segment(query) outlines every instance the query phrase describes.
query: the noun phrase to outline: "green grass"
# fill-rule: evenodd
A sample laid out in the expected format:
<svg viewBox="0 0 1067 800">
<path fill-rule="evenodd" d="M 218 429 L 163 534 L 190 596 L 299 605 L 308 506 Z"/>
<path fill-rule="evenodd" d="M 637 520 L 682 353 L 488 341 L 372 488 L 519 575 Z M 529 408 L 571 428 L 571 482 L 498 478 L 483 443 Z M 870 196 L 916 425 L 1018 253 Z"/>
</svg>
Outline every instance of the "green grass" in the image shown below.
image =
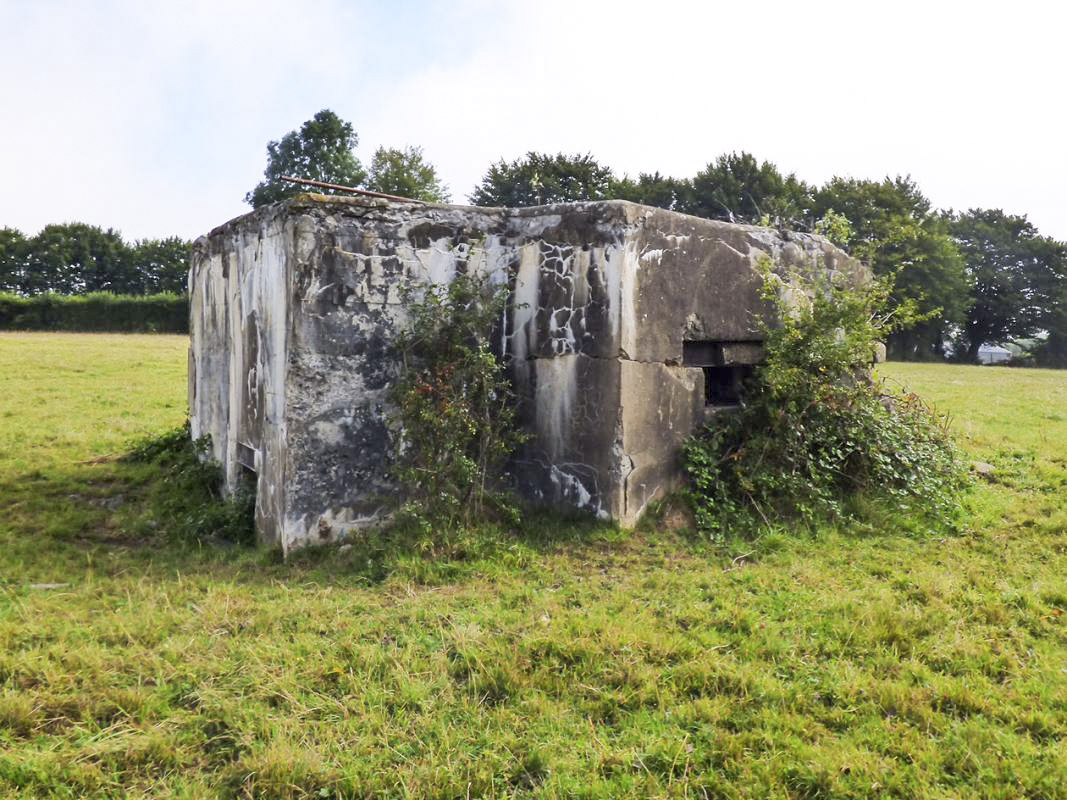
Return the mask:
<svg viewBox="0 0 1067 800">
<path fill-rule="evenodd" d="M 1067 798 L 1067 522 L 1062 501 L 1067 481 L 1067 372 L 889 364 L 880 369 L 948 411 L 965 447 L 997 470 L 968 496 L 968 528 L 954 537 L 908 533 L 888 514 L 881 530 L 801 533 L 713 549 L 679 533 L 649 529 L 635 535 L 580 523 L 531 522 L 524 534 L 494 542 L 484 535 L 450 543 L 437 558 L 378 541 L 358 542 L 346 553 L 308 554 L 287 565 L 256 551 L 180 545 L 158 535 L 150 498 L 164 478 L 155 466 L 100 457 L 124 452 L 131 437 L 172 428 L 184 417 L 185 340 L 176 336 L 0 335 L 0 690 L 0 796 L 21 797 L 926 797 Z"/>
</svg>

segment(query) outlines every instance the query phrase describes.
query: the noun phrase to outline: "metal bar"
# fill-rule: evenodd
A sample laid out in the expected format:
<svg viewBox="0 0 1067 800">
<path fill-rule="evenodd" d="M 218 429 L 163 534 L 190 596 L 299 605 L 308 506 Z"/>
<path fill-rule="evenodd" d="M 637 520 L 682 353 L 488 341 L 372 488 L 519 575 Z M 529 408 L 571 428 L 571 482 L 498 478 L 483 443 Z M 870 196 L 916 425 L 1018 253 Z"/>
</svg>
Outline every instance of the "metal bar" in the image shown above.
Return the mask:
<svg viewBox="0 0 1067 800">
<path fill-rule="evenodd" d="M 279 178 L 284 181 L 286 181 L 320 188 L 324 188 L 395 201 L 424 204 L 426 201 L 351 187 L 332 183 L 284 175 Z"/>
</svg>

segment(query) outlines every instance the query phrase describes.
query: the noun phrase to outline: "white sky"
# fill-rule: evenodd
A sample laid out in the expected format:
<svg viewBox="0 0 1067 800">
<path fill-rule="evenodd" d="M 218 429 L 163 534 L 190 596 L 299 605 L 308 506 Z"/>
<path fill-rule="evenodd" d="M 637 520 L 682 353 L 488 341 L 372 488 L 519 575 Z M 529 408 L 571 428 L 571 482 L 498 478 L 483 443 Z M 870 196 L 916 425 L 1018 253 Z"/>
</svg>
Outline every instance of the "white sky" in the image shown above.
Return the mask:
<svg viewBox="0 0 1067 800">
<path fill-rule="evenodd" d="M 873 178 L 909 173 L 940 208 L 996 207 L 1028 216 L 1044 233 L 1067 240 L 1067 6 L 1057 2 L 771 2 L 628 2 L 448 0 L 444 2 L 312 0 L 208 1 L 0 0 L 0 224 L 33 233 L 46 223 L 77 220 L 119 229 L 129 238 L 200 234 L 247 210 L 242 197 L 262 176 L 266 141 L 279 138 L 325 107 L 355 124 L 364 162 L 378 145 L 420 145 L 462 203 L 491 161 L 521 156 L 526 150 L 588 152 L 620 173 L 650 171 L 689 177 L 724 151 L 745 149 L 813 183 L 836 175 Z"/>
</svg>

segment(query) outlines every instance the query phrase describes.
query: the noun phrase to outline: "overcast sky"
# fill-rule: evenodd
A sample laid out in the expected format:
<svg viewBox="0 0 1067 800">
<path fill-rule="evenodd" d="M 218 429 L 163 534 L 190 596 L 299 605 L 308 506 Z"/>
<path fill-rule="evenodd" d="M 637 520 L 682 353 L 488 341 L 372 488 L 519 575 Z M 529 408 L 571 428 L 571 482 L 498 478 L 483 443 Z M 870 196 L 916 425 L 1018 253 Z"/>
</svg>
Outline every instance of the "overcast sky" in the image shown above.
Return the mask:
<svg viewBox="0 0 1067 800">
<path fill-rule="evenodd" d="M 198 235 L 247 210 L 242 197 L 262 177 L 266 141 L 279 138 L 325 107 L 354 123 L 365 163 L 378 145 L 420 145 L 450 186 L 454 202 L 463 202 L 490 162 L 532 151 L 588 152 L 620 173 L 655 171 L 689 177 L 724 151 L 746 150 L 811 183 L 836 175 L 874 178 L 909 173 L 938 207 L 997 207 L 1027 216 L 1046 234 L 1067 240 L 1067 5 L 1053 2 L 737 2 L 628 2 L 448 0 L 444 2 L 309 0 L 200 1 L 0 0 L 0 224 L 33 233 L 48 222 L 83 221 L 119 229 L 129 238 Z"/>
</svg>

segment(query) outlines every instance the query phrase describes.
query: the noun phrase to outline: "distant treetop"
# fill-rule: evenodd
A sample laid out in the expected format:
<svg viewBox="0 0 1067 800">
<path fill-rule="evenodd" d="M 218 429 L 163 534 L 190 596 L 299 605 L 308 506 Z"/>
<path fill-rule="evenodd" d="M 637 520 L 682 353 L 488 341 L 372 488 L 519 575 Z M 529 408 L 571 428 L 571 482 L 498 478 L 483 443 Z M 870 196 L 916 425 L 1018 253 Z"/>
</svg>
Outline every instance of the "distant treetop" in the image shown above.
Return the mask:
<svg viewBox="0 0 1067 800">
<path fill-rule="evenodd" d="M 428 202 L 447 203 L 450 198 L 448 189 L 437 175 L 434 166 L 425 160 L 421 148 L 409 147 L 401 149 L 379 147 L 372 158 L 366 188 L 375 191 Z"/>
<path fill-rule="evenodd" d="M 358 137 L 352 124 L 343 120 L 330 110 L 324 109 L 296 130 L 267 145 L 268 160 L 263 179 L 244 199 L 255 208 L 308 191 L 306 187 L 282 181 L 281 176 L 285 175 L 375 191 L 430 202 L 448 202 L 448 190 L 437 174 L 435 167 L 427 161 L 420 147 L 393 148 L 379 147 L 373 156 L 368 173 L 354 153 Z M 344 193 L 337 190 L 317 188 L 317 192 L 332 194 Z"/>
<path fill-rule="evenodd" d="M 560 153 L 553 155 L 530 151 L 522 158 L 510 162 L 503 160 L 493 164 L 470 196 L 471 203 L 481 206 L 525 207 L 555 203 L 609 199 L 612 195 L 614 176 L 611 169 L 598 163 L 590 154 L 567 155 Z"/>
<path fill-rule="evenodd" d="M 280 181 L 281 176 L 285 175 L 351 186 L 360 186 L 366 178 L 366 172 L 353 151 L 358 143 L 358 137 L 352 124 L 341 119 L 332 111 L 324 109 L 303 124 L 299 130 L 289 132 L 278 141 L 270 141 L 267 146 L 268 160 L 263 179 L 244 199 L 255 208 L 307 191 L 298 185 Z"/>
</svg>

